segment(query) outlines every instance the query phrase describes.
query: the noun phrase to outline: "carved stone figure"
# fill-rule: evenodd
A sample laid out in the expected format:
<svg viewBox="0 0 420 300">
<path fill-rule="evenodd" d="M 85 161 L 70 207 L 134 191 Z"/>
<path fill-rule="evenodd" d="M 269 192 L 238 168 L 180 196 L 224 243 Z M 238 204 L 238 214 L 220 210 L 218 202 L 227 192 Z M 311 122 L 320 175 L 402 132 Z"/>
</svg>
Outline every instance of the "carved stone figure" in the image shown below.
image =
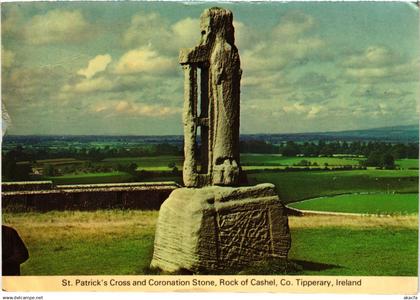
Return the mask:
<svg viewBox="0 0 420 300">
<path fill-rule="evenodd" d="M 184 152 L 185 158 L 183 173 L 184 184 L 189 187 L 198 187 L 206 185 L 226 185 L 231 186 L 238 185 L 240 176 L 239 151 L 239 135 L 240 81 L 241 77 L 240 60 L 238 50 L 234 44 L 234 28 L 232 22 L 232 12 L 222 8 L 212 8 L 204 11 L 201 17 L 201 40 L 199 45 L 194 48 L 181 50 L 179 61 L 184 68 L 185 78 L 184 112 L 183 116 L 185 140 Z M 197 158 L 197 131 L 200 127 L 201 137 L 201 157 Z M 198 71 L 200 71 L 200 95 L 198 93 Z M 200 104 L 200 113 L 198 116 L 198 108 Z M 199 95 L 201 103 L 197 102 Z M 201 159 L 201 166 L 197 164 Z"/>
</svg>

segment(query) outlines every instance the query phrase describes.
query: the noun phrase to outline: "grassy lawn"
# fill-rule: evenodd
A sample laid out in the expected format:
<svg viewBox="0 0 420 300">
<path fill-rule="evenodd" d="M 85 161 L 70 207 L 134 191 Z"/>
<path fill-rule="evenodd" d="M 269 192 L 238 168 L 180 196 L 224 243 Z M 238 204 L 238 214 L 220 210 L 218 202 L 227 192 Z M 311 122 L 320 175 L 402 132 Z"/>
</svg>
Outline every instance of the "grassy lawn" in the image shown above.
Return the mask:
<svg viewBox="0 0 420 300">
<path fill-rule="evenodd" d="M 290 258 L 303 266 L 303 274 L 308 275 L 349 275 L 372 276 L 417 276 L 418 244 L 418 215 L 405 216 L 382 217 L 374 216 L 323 216 L 289 217 L 292 239 L 292 247 L 289 254 Z"/>
<path fill-rule="evenodd" d="M 30 259 L 22 265 L 22 275 L 121 274 L 143 274 L 148 268 L 152 255 L 155 225 L 158 215 L 158 211 L 129 211 L 114 210 L 110 211 L 82 212 L 73 211 L 40 213 L 3 213 L 3 222 L 16 228 L 28 247 L 30 254 Z M 344 275 L 413 276 L 417 275 L 417 216 L 404 216 L 382 217 L 375 216 L 363 217 L 341 217 L 330 216 L 290 217 L 289 222 L 292 235 L 292 247 L 289 258 L 300 267 L 299 274 L 328 275 Z"/>
<path fill-rule="evenodd" d="M 418 169 L 419 167 L 419 160 L 417 159 L 398 159 L 400 160 L 396 160 L 395 163 L 397 165 L 402 169 Z"/>
<path fill-rule="evenodd" d="M 311 198 L 349 193 L 370 192 L 386 192 L 409 193 L 418 193 L 418 170 L 371 170 L 333 171 L 312 171 L 290 172 L 274 172 L 248 173 L 248 179 L 251 184 L 270 182 L 276 185 L 278 193 L 282 200 L 288 203 Z"/>
<path fill-rule="evenodd" d="M 290 204 L 291 207 L 306 210 L 341 212 L 356 213 L 381 214 L 417 214 L 419 206 L 418 203 L 418 194 L 349 194 L 330 197 L 317 198 L 294 203 Z"/>
<path fill-rule="evenodd" d="M 30 258 L 22 267 L 22 275 L 35 275 L 116 274 L 120 275 L 127 274 L 138 274 L 150 264 L 153 246 L 155 225 L 158 213 L 157 211 L 140 211 L 105 210 L 94 212 L 77 212 L 73 211 L 61 212 L 10 214 L 3 214 L 4 224 L 10 224 L 16 228 L 28 247 Z"/>
<path fill-rule="evenodd" d="M 68 174 L 62 176 L 50 177 L 46 180 L 52 180 L 54 184 L 72 184 L 105 183 L 111 183 L 126 182 L 131 181 L 132 177 L 129 173 L 116 171 L 114 172 L 92 173 Z"/>
<path fill-rule="evenodd" d="M 356 229 L 336 228 L 322 229 L 312 228 L 310 229 L 291 229 L 293 241 L 290 257 L 297 262 L 308 267 L 303 274 L 310 275 L 352 275 L 375 276 L 417 276 L 417 258 L 418 252 L 417 247 L 418 231 L 403 229 Z"/>
</svg>

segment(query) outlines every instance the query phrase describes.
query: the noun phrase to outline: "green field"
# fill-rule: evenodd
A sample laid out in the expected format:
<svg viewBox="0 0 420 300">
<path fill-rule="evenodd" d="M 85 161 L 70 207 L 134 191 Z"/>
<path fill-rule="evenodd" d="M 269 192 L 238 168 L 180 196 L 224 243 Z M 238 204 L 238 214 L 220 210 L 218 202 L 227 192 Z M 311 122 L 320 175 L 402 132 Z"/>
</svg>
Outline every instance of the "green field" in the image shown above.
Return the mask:
<svg viewBox="0 0 420 300">
<path fill-rule="evenodd" d="M 54 184 L 83 184 L 106 183 L 113 183 L 128 182 L 132 181 L 132 177 L 129 173 L 123 172 L 105 172 L 101 173 L 88 173 L 72 174 L 68 174 L 61 176 L 52 177 L 48 177 L 47 180 L 52 180 Z"/>
<path fill-rule="evenodd" d="M 79 160 L 72 158 L 58 158 L 56 159 L 50 159 L 38 160 L 37 159 L 36 164 L 47 164 L 56 165 L 73 164 L 80 164 L 86 162 L 83 160 Z"/>
<path fill-rule="evenodd" d="M 22 265 L 22 275 L 97 275 L 106 274 L 111 275 L 150 274 L 149 266 L 152 256 L 155 227 L 158 211 L 103 210 L 92 212 L 79 212 L 75 211 L 36 213 L 3 213 L 3 223 L 15 227 L 27 245 L 30 255 L 29 260 Z M 365 275 L 388 276 L 417 276 L 417 216 L 369 217 L 340 216 L 336 217 L 314 216 L 316 217 L 289 217 L 292 239 L 292 247 L 288 258 L 299 267 L 298 274 L 317 275 Z M 272 274 L 273 270 L 264 268 L 254 272 L 260 274 Z M 250 272 L 243 274 L 254 274 Z"/>
<path fill-rule="evenodd" d="M 268 171 L 259 173 L 248 173 L 248 179 L 251 184 L 270 182 L 276 185 L 280 198 L 287 203 L 294 202 L 301 200 L 325 196 L 353 193 L 368 192 L 385 192 L 408 193 L 418 193 L 418 170 L 354 170 L 352 171 L 308 171 L 286 172 L 272 172 Z"/>
<path fill-rule="evenodd" d="M 134 163 L 138 166 L 137 170 L 158 171 L 168 171 L 172 169 L 168 165 L 175 162 L 176 167 L 180 170 L 182 170 L 183 161 L 183 157 L 179 156 L 153 156 L 151 157 L 134 157 L 106 158 L 96 165 L 105 166 L 113 166 L 117 164 L 127 164 Z"/>
<path fill-rule="evenodd" d="M 417 159 L 399 159 L 401 160 L 396 160 L 395 163 L 398 166 L 402 169 L 418 169 L 419 167 L 419 160 Z"/>
<path fill-rule="evenodd" d="M 312 164 L 316 163 L 320 167 L 324 167 L 326 163 L 329 166 L 359 166 L 359 159 L 334 157 L 285 157 L 277 155 L 241 154 L 241 164 L 244 165 L 244 169 L 259 169 L 264 168 L 293 166 L 298 164 L 303 160 L 307 160 Z M 179 156 L 154 156 L 152 157 L 131 157 L 111 158 L 107 158 L 94 165 L 105 166 L 112 166 L 116 164 L 123 164 L 136 163 L 138 166 L 138 170 L 157 171 L 171 170 L 168 166 L 171 163 L 175 163 L 177 168 L 181 171 L 183 163 L 183 157 Z"/>
<path fill-rule="evenodd" d="M 289 255 L 292 260 L 309 265 L 303 274 L 310 275 L 332 275 L 387 276 L 417 276 L 418 236 L 418 231 L 414 230 L 395 228 L 376 228 L 364 229 L 361 225 L 360 229 L 333 227 L 335 228 L 311 228 L 291 229 L 292 239 L 292 248 Z"/>
<path fill-rule="evenodd" d="M 303 160 L 309 161 L 312 164 L 316 163 L 319 166 L 324 167 L 325 163 L 329 166 L 342 166 L 359 165 L 359 159 L 334 157 L 284 157 L 280 155 L 256 154 L 241 154 L 241 164 L 245 166 L 292 166 L 298 164 Z"/>
<path fill-rule="evenodd" d="M 330 197 L 317 198 L 294 203 L 289 206 L 304 210 L 326 211 L 335 212 L 360 213 L 371 214 L 414 214 L 418 213 L 418 194 L 352 194 L 348 195 L 342 195 Z"/>
<path fill-rule="evenodd" d="M 257 169 L 282 168 L 270 166 L 265 167 L 259 166 L 249 170 L 245 167 L 249 183 L 253 184 L 269 182 L 275 184 L 282 200 L 288 203 L 305 199 L 342 194 L 366 192 L 380 192 L 413 193 L 418 192 L 418 170 L 378 170 L 374 169 L 343 171 L 300 171 L 290 172 L 270 170 L 265 171 Z M 66 174 L 66 175 L 47 178 L 58 184 L 108 183 L 112 183 L 136 181 L 175 181 L 182 184 L 182 177 L 173 174 L 167 164 L 175 161 L 181 171 L 181 158 L 174 156 L 159 157 L 135 158 L 144 163 L 137 169 L 149 171 L 153 170 L 157 174 L 147 174 L 134 179 L 129 173 L 121 172 L 93 173 Z M 130 158 L 117 158 L 112 160 L 108 159 L 100 164 L 130 163 L 137 161 Z"/>
</svg>

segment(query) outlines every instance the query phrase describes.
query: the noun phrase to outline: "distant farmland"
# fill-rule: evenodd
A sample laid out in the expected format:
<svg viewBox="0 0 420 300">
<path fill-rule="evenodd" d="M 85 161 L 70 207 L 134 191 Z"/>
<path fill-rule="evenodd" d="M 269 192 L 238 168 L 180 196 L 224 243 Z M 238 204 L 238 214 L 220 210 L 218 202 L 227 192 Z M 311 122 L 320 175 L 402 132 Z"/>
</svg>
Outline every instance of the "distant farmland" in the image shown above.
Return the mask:
<svg viewBox="0 0 420 300">
<path fill-rule="evenodd" d="M 280 198 L 287 203 L 323 196 L 365 192 L 379 192 L 418 193 L 418 170 L 354 170 L 352 171 L 309 171 L 287 172 L 272 172 L 268 171 L 257 173 L 248 173 L 248 179 L 251 184 L 270 182 L 276 185 Z"/>
</svg>

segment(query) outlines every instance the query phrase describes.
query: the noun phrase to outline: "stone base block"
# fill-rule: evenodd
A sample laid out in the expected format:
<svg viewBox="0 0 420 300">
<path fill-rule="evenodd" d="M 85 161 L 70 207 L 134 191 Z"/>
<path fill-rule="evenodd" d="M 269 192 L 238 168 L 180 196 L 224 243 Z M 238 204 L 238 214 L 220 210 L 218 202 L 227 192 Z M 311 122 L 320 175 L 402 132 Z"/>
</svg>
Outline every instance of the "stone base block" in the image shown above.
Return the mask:
<svg viewBox="0 0 420 300">
<path fill-rule="evenodd" d="M 287 216 L 283 205 L 278 198 L 274 185 L 270 184 L 261 184 L 253 187 L 225 187 L 213 186 L 201 188 L 182 188 L 174 190 L 162 205 L 160 210 L 155 237 L 153 259 L 150 266 L 169 272 L 188 270 L 194 272 L 232 269 L 247 266 L 272 258 L 286 258 L 291 245 L 291 241 Z"/>
</svg>

